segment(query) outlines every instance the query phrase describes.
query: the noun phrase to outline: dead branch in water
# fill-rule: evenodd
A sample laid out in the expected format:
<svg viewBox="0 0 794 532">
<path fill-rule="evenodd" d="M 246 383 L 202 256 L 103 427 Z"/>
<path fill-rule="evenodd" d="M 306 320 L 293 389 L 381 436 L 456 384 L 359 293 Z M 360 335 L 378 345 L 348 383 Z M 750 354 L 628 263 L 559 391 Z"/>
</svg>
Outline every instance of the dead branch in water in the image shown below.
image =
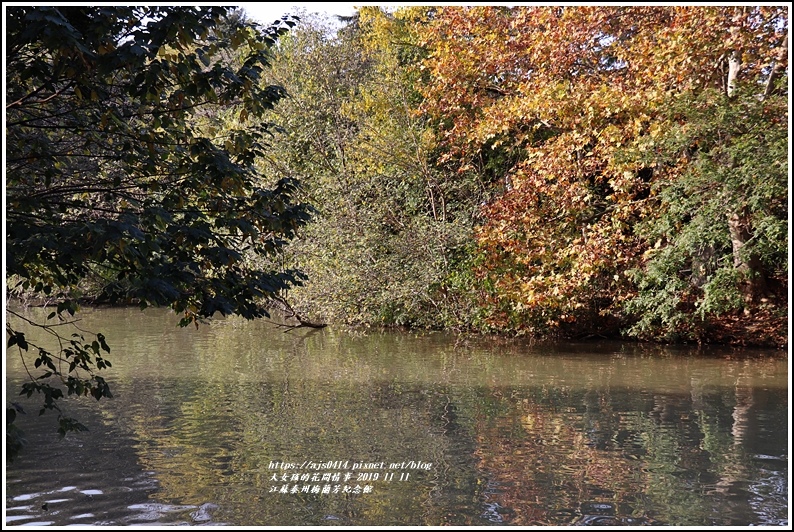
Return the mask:
<svg viewBox="0 0 794 532">
<path fill-rule="evenodd" d="M 317 323 L 307 320 L 297 313 L 285 299 L 279 296 L 273 296 L 272 299 L 280 305 L 282 311 L 287 319 L 294 319 L 298 321 L 297 325 L 276 324 L 285 329 L 283 332 L 287 332 L 299 328 L 304 327 L 318 329 L 326 327 L 328 325 L 324 323 Z"/>
</svg>

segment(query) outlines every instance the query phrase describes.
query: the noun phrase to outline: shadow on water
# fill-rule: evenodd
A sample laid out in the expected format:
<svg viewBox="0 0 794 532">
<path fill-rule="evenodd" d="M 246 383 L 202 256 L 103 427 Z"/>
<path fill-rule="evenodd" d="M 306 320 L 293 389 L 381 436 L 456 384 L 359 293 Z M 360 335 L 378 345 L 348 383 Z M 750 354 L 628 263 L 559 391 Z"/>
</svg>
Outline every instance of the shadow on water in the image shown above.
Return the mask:
<svg viewBox="0 0 794 532">
<path fill-rule="evenodd" d="M 498 339 L 459 339 L 449 335 L 372 332 L 353 334 L 332 330 L 284 333 L 268 323 L 221 318 L 197 330 L 175 328 L 175 316 L 162 312 L 108 309 L 86 313 L 82 327 L 103 332 L 111 345 L 113 368 L 106 373 L 115 397 L 107 402 L 67 401 L 67 410 L 91 429 L 58 442 L 52 416 L 20 416 L 31 445 L 7 469 L 6 525 L 226 524 L 231 525 L 685 525 L 700 526 L 787 525 L 788 380 L 786 359 L 757 352 L 669 349 L 616 343 L 536 344 Z M 7 359 L 7 398 L 14 401 L 25 371 L 11 352 Z M 28 413 L 38 411 L 34 403 L 22 401 Z"/>
</svg>

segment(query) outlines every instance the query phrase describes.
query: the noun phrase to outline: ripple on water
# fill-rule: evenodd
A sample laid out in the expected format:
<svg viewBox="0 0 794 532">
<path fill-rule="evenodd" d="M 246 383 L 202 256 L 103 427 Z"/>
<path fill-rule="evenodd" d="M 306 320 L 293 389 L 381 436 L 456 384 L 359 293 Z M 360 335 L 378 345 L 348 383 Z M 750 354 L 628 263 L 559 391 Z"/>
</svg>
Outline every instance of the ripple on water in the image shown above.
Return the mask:
<svg viewBox="0 0 794 532">
<path fill-rule="evenodd" d="M 8 499 L 10 507 L 6 509 L 6 524 L 11 524 L 15 526 L 47 523 L 58 526 L 95 525 L 100 520 L 112 525 L 118 525 L 123 518 L 121 514 L 126 506 L 134 502 L 146 500 L 154 479 L 143 475 L 143 479 L 130 476 L 130 480 L 137 481 L 137 486 L 112 486 L 106 487 L 70 485 L 44 490 L 37 490 L 16 495 Z M 12 502 L 20 503 L 13 506 Z"/>
<path fill-rule="evenodd" d="M 38 516 L 32 515 L 17 515 L 15 516 L 6 516 L 5 520 L 6 524 L 13 522 L 29 519 L 34 519 Z"/>
<path fill-rule="evenodd" d="M 218 506 L 212 503 L 205 503 L 200 506 L 199 509 L 194 512 L 191 512 L 191 516 L 194 521 L 203 523 L 211 520 L 212 518 L 210 514 L 210 511 L 218 508 Z"/>
<path fill-rule="evenodd" d="M 12 498 L 12 500 L 17 501 L 25 501 L 34 499 L 39 497 L 43 494 L 39 493 L 34 493 L 32 494 L 25 494 L 17 496 Z"/>
<path fill-rule="evenodd" d="M 32 505 L 27 505 L 25 506 L 20 506 L 7 508 L 6 511 L 28 511 L 32 509 Z"/>
<path fill-rule="evenodd" d="M 186 511 L 197 507 L 193 505 L 173 505 L 158 503 L 146 503 L 142 504 L 135 504 L 127 506 L 128 509 L 137 513 L 128 517 L 126 521 L 146 521 L 153 522 L 158 520 L 169 514 Z"/>
</svg>

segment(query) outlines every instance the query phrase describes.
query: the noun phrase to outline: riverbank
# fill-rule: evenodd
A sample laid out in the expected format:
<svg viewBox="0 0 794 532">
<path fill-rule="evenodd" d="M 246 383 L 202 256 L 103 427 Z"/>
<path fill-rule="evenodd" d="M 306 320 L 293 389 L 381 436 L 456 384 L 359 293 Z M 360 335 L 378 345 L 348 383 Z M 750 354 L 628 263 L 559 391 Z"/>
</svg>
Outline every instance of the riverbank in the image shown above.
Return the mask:
<svg viewBox="0 0 794 532">
<path fill-rule="evenodd" d="M 636 341 L 642 343 L 654 343 L 662 345 L 707 345 L 788 350 L 789 342 L 789 319 L 788 312 L 782 312 L 779 307 L 767 300 L 748 306 L 745 310 L 724 314 L 717 319 L 712 318 L 709 324 L 696 331 L 698 340 L 659 341 L 643 341 L 613 333 L 591 335 L 587 337 L 559 335 L 543 339 L 584 341 L 597 340 Z M 23 307 L 54 307 L 58 304 L 56 298 L 14 297 L 9 300 Z M 306 326 L 318 328 L 318 324 L 303 325 L 304 318 L 296 318 L 293 309 L 274 303 L 272 310 L 278 313 L 288 322 L 291 318 L 296 321 L 295 328 Z M 137 302 L 113 305 L 85 298 L 78 301 L 81 306 L 94 308 L 137 307 Z M 376 327 L 380 329 L 409 331 L 413 329 L 402 326 L 360 326 L 342 325 L 350 329 L 364 329 Z M 517 335 L 504 332 L 500 333 L 485 333 L 471 330 L 460 333 L 465 335 L 484 336 L 493 335 L 506 338 L 510 338 Z M 776 294 L 771 301 L 787 300 L 787 294 Z M 340 326 L 340 324 L 322 323 L 322 328 L 327 325 Z"/>
</svg>

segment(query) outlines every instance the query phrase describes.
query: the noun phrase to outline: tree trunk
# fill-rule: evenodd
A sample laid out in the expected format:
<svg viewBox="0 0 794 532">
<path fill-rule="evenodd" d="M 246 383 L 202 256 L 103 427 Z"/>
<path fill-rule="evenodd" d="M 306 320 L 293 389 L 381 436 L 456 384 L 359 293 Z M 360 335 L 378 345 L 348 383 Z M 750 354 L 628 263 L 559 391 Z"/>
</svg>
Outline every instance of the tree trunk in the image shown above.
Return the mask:
<svg viewBox="0 0 794 532">
<path fill-rule="evenodd" d="M 734 267 L 742 273 L 743 277 L 741 288 L 746 302 L 753 302 L 766 293 L 766 280 L 760 259 L 756 253 L 744 251 L 744 247 L 752 237 L 752 228 L 749 215 L 745 206 L 738 212 L 728 212 L 728 223 L 734 261 Z M 742 67 L 740 50 L 733 50 L 728 57 L 728 74 L 726 82 L 726 94 L 730 99 L 735 93 L 738 78 Z"/>
<path fill-rule="evenodd" d="M 751 240 L 752 236 L 751 222 L 745 208 L 739 213 L 731 213 L 728 217 L 728 223 L 734 259 L 734 267 L 742 273 L 744 277 L 742 288 L 746 301 L 751 302 L 756 300 L 766 293 L 766 279 L 762 262 L 756 253 L 750 251 L 749 253 L 744 250 L 745 245 Z"/>
<path fill-rule="evenodd" d="M 728 59 L 728 64 L 729 70 L 726 85 L 726 91 L 728 98 L 732 97 L 736 88 L 736 84 L 741 67 L 741 52 L 734 50 L 731 53 Z"/>
<path fill-rule="evenodd" d="M 765 87 L 763 98 L 766 99 L 774 92 L 774 85 L 781 73 L 785 70 L 788 47 L 789 33 L 787 30 L 786 37 L 775 61 L 772 66 L 770 74 Z"/>
</svg>

